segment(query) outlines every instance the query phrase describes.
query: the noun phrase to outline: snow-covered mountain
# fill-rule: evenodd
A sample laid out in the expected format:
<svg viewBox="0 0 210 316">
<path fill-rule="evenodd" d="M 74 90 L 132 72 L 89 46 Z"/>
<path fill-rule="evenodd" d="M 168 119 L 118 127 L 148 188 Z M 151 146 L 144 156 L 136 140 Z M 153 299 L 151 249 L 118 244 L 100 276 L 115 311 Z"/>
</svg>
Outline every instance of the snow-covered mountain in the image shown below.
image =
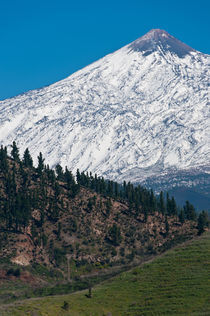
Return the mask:
<svg viewBox="0 0 210 316">
<path fill-rule="evenodd" d="M 81 170 L 88 170 L 112 179 L 140 182 L 149 177 L 173 173 L 182 170 L 201 169 L 205 173 L 210 164 L 209 137 L 209 68 L 210 56 L 199 52 L 191 48 L 164 31 L 155 29 L 130 44 L 82 69 L 67 78 L 49 86 L 38 90 L 34 90 L 0 102 L 0 143 L 6 145 L 11 144 L 15 139 L 22 152 L 27 146 L 35 160 L 41 150 L 50 166 L 60 163 L 67 166 L 75 172 L 77 168 Z"/>
</svg>

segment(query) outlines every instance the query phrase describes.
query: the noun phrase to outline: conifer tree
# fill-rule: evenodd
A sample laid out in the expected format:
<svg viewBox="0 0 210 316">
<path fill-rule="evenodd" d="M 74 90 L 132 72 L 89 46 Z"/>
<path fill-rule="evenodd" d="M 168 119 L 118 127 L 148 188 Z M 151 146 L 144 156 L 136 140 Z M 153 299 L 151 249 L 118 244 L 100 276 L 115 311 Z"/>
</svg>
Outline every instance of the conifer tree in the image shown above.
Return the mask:
<svg viewBox="0 0 210 316">
<path fill-rule="evenodd" d="M 4 173 L 8 173 L 8 169 L 7 154 L 7 147 L 4 148 L 1 144 L 0 153 L 0 171 L 2 171 Z"/>
<path fill-rule="evenodd" d="M 208 221 L 208 216 L 207 212 L 203 211 L 199 214 L 197 227 L 198 229 L 198 235 L 200 235 L 205 231 L 205 227 L 208 227 L 209 222 Z"/>
<path fill-rule="evenodd" d="M 122 238 L 121 235 L 120 228 L 115 224 L 114 223 L 112 227 L 110 227 L 108 235 L 108 239 L 112 242 L 114 246 L 118 246 L 120 243 Z"/>
<path fill-rule="evenodd" d="M 19 150 L 17 146 L 15 141 L 13 141 L 13 143 L 11 147 L 12 147 L 11 154 L 12 158 L 16 161 L 18 162 L 20 160 L 19 155 Z"/>
<path fill-rule="evenodd" d="M 156 201 L 153 190 L 151 188 L 150 195 L 150 206 L 152 211 L 155 212 L 156 210 Z"/>
<path fill-rule="evenodd" d="M 28 148 L 26 148 L 26 150 L 24 152 L 23 158 L 23 162 L 26 167 L 33 167 L 33 161 Z"/>
<path fill-rule="evenodd" d="M 167 191 L 166 200 L 166 206 L 167 214 L 170 215 L 171 215 L 171 201 L 169 197 L 169 193 Z"/>
<path fill-rule="evenodd" d="M 81 183 L 81 175 L 79 169 L 77 169 L 76 176 L 77 183 L 80 185 Z"/>
<path fill-rule="evenodd" d="M 177 207 L 176 202 L 173 196 L 172 195 L 171 202 L 171 212 L 169 212 L 173 215 L 177 215 Z"/>
<path fill-rule="evenodd" d="M 185 210 L 181 209 L 179 215 L 179 221 L 182 223 L 184 223 L 185 219 L 185 216 L 184 211 Z"/>
<path fill-rule="evenodd" d="M 63 180 L 64 176 L 63 169 L 61 165 L 59 164 L 57 164 L 55 168 L 57 176 L 57 179 L 61 181 Z"/>
<path fill-rule="evenodd" d="M 191 220 L 195 220 L 196 218 L 196 214 L 194 206 L 188 201 L 187 200 L 184 207 L 184 211 L 186 219 Z"/>
<path fill-rule="evenodd" d="M 39 175 L 41 175 L 43 171 L 44 167 L 44 161 L 41 151 L 38 157 L 38 165 L 37 170 Z"/>
<path fill-rule="evenodd" d="M 163 214 L 165 214 L 165 205 L 163 192 L 161 190 L 160 194 L 159 201 L 160 212 Z"/>
</svg>

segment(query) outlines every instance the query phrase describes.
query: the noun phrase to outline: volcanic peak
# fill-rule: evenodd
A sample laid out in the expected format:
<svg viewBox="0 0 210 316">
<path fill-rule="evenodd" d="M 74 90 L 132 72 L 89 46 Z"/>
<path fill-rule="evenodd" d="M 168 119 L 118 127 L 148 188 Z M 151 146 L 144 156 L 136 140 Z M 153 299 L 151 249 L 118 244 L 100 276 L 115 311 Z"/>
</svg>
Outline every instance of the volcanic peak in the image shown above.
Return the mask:
<svg viewBox="0 0 210 316">
<path fill-rule="evenodd" d="M 151 30 L 143 36 L 140 38 L 139 39 L 157 40 L 161 40 L 162 36 L 163 37 L 169 38 L 171 35 L 167 32 L 165 30 L 157 29 L 153 29 Z"/>
<path fill-rule="evenodd" d="M 135 51 L 142 52 L 144 56 L 150 55 L 152 53 L 156 51 L 161 51 L 161 53 L 166 54 L 164 53 L 170 52 L 177 55 L 181 58 L 185 57 L 186 55 L 195 50 L 190 47 L 169 34 L 166 31 L 158 29 L 152 29 L 147 33 L 130 44 L 129 47 L 130 48 Z"/>
</svg>

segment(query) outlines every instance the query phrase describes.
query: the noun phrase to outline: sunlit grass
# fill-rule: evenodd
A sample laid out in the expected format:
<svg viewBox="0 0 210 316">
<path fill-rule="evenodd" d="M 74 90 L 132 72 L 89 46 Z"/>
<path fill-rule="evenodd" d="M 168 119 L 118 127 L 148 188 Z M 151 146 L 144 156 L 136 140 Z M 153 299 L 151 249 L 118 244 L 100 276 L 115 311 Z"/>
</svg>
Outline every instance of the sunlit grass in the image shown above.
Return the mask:
<svg viewBox="0 0 210 316">
<path fill-rule="evenodd" d="M 56 296 L 39 299 L 32 299 L 9 306 L 2 311 L 2 315 L 51 315 L 121 315 L 210 315 L 210 297 L 209 293 L 210 285 L 210 232 L 193 241 L 169 251 L 152 262 L 136 268 L 128 272 L 125 272 L 110 280 L 106 281 L 92 289 L 92 298 L 86 297 L 88 290 L 68 295 Z M 64 301 L 69 302 L 69 309 L 67 312 L 62 308 Z"/>
</svg>

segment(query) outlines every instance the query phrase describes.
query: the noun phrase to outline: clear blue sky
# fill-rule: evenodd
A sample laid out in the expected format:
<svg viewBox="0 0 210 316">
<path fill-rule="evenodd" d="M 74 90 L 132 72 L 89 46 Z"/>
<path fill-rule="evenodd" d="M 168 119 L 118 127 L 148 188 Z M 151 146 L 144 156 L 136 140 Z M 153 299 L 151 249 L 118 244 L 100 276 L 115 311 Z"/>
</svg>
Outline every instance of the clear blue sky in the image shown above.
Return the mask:
<svg viewBox="0 0 210 316">
<path fill-rule="evenodd" d="M 117 1 L 113 0 L 100 1 L 84 0 L 80 1 L 62 0 L 51 1 L 45 0 L 0 0 L 0 39 L 1 43 L 0 52 L 0 100 L 7 98 L 32 89 L 43 87 L 66 77 L 72 73 L 109 53 L 114 51 L 143 35 L 154 27 L 163 29 L 192 47 L 204 53 L 210 53 L 210 0 L 179 0 L 175 1 L 171 0 L 164 1 L 142 0 Z"/>
</svg>

